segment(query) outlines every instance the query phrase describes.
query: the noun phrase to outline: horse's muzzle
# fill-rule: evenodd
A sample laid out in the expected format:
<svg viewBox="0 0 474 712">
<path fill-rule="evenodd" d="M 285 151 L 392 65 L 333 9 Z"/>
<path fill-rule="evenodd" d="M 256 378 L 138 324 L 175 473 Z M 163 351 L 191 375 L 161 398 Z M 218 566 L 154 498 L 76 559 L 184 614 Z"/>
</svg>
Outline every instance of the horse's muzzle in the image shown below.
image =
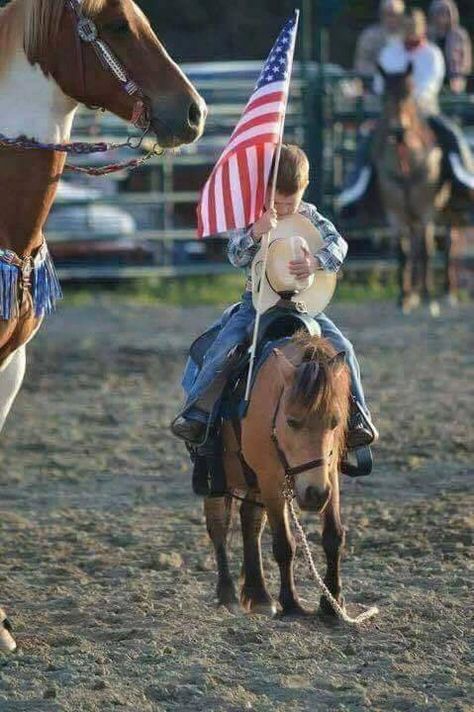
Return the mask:
<svg viewBox="0 0 474 712">
<path fill-rule="evenodd" d="M 199 94 L 183 96 L 178 101 L 160 102 L 152 106 L 150 126 L 157 135 L 158 143 L 163 147 L 174 147 L 194 142 L 203 134 L 207 113 L 207 107 L 205 102 Z"/>
</svg>

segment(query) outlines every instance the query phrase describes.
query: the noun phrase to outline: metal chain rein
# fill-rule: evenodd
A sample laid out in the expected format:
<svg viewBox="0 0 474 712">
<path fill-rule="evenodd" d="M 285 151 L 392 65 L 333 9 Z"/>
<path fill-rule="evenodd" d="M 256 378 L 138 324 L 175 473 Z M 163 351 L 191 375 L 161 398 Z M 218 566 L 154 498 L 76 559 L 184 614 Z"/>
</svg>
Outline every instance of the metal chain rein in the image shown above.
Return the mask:
<svg viewBox="0 0 474 712">
<path fill-rule="evenodd" d="M 287 503 L 290 515 L 303 549 L 303 553 L 310 570 L 312 577 L 321 589 L 324 595 L 336 612 L 339 618 L 349 625 L 359 625 L 379 613 L 378 607 L 374 606 L 369 608 L 354 618 L 350 617 L 334 597 L 329 590 L 316 568 L 304 530 L 296 514 L 293 502 L 294 494 L 291 478 L 286 477 L 283 493 Z"/>
</svg>

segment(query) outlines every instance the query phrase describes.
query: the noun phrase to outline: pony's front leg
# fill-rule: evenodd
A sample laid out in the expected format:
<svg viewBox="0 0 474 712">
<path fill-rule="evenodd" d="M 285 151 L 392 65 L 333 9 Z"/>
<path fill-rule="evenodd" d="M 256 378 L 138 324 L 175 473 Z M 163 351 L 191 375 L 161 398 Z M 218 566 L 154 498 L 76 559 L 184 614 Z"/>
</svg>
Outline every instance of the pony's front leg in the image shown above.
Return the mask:
<svg viewBox="0 0 474 712">
<path fill-rule="evenodd" d="M 261 537 L 266 521 L 266 514 L 264 508 L 248 500 L 244 500 L 241 506 L 240 512 L 243 540 L 243 550 L 244 560 L 242 572 L 243 578 L 240 600 L 244 610 L 255 613 L 266 613 L 272 615 L 276 614 L 276 607 L 266 587 L 263 569 L 261 551 Z"/>
<path fill-rule="evenodd" d="M 296 593 L 294 581 L 294 561 L 296 546 L 294 538 L 291 532 L 286 504 L 283 499 L 272 500 L 265 503 L 273 535 L 273 553 L 279 567 L 281 584 L 279 599 L 283 616 L 307 616 L 309 612 L 300 603 Z"/>
<path fill-rule="evenodd" d="M 208 532 L 214 546 L 217 567 L 218 571 L 217 594 L 218 604 L 224 606 L 230 610 L 233 610 L 238 607 L 238 602 L 233 581 L 229 568 L 227 552 L 227 537 L 232 511 L 232 500 L 227 497 L 207 497 L 204 501 L 204 508 L 206 519 L 206 524 Z"/>
<path fill-rule="evenodd" d="M 323 523 L 322 544 L 325 552 L 327 563 L 327 568 L 324 581 L 330 592 L 341 606 L 345 605 L 342 594 L 342 590 L 340 568 L 341 557 L 345 541 L 345 532 L 341 521 L 340 512 L 340 500 L 338 474 L 337 472 L 333 475 L 332 494 L 330 500 L 323 513 Z M 324 595 L 320 599 L 320 611 L 324 614 L 333 616 L 337 615 L 333 607 Z"/>
</svg>

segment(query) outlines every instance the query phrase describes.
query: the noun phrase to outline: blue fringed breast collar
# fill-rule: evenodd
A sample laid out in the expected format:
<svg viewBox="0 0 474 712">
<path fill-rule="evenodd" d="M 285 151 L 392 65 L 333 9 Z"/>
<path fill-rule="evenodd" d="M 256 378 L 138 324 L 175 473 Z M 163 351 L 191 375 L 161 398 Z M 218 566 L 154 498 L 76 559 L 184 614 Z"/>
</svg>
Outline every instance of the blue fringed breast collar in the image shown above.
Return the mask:
<svg viewBox="0 0 474 712">
<path fill-rule="evenodd" d="M 54 311 L 56 302 L 63 297 L 58 277 L 47 246 L 45 242 L 33 258 L 20 259 L 14 251 L 0 248 L 0 320 L 8 320 L 17 317 L 19 313 L 23 294 L 26 289 L 30 292 L 36 317 L 41 317 Z"/>
</svg>

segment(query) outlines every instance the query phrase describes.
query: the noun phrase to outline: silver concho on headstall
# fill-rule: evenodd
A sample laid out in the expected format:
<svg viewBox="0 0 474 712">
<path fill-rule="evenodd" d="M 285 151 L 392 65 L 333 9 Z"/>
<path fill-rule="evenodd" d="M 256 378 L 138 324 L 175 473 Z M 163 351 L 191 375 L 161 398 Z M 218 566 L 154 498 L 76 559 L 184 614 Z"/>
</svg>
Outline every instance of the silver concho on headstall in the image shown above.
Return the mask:
<svg viewBox="0 0 474 712">
<path fill-rule="evenodd" d="M 94 22 L 88 18 L 82 17 L 78 19 L 77 26 L 77 31 L 79 36 L 81 40 L 87 43 L 91 43 L 97 40 L 98 34 L 97 28 Z"/>
</svg>

